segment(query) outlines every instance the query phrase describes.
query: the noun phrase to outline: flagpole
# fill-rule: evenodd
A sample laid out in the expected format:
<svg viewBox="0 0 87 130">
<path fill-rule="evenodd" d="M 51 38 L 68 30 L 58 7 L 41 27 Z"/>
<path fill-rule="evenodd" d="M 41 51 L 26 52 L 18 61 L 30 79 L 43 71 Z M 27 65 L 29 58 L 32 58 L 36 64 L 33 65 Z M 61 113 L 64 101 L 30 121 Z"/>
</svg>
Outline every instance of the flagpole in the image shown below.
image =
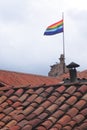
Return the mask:
<svg viewBox="0 0 87 130">
<path fill-rule="evenodd" d="M 63 73 L 65 73 L 65 46 L 64 33 L 64 12 L 62 12 L 63 25 L 63 54 L 64 58 L 63 69 Z"/>
</svg>

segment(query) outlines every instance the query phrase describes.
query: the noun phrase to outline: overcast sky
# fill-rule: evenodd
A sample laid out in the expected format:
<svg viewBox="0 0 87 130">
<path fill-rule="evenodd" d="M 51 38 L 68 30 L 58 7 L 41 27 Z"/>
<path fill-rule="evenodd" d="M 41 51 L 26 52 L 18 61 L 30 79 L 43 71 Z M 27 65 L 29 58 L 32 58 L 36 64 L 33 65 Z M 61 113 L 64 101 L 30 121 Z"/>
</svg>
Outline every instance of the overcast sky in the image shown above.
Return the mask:
<svg viewBox="0 0 87 130">
<path fill-rule="evenodd" d="M 50 65 L 52 65 L 59 61 L 60 54 L 62 53 L 63 43 L 62 38 L 63 34 L 61 33 L 56 35 L 50 36 L 44 36 L 43 34 L 46 28 L 50 25 L 62 19 L 62 12 L 64 12 L 64 22 L 65 44 L 65 50 L 66 64 L 68 64 L 73 61 L 81 65 L 78 69 L 82 71 L 87 69 L 87 62 L 86 58 L 87 54 L 87 0 L 0 0 L 0 69 L 3 70 L 8 70 L 27 73 L 43 75 L 48 75 L 48 73 L 50 69 Z"/>
</svg>

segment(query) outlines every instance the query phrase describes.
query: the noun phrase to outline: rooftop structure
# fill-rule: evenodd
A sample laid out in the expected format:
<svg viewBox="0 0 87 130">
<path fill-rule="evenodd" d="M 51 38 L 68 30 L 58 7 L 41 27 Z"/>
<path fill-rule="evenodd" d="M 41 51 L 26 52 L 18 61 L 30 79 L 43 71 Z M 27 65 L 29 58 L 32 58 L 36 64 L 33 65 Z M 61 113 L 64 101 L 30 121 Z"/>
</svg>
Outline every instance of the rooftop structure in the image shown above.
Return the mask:
<svg viewBox="0 0 87 130">
<path fill-rule="evenodd" d="M 57 78 L 51 78 L 55 81 L 49 83 L 49 77 L 38 76 L 19 73 L 4 71 L 0 71 L 0 129 L 3 130 L 86 130 L 87 128 L 87 82 L 86 78 L 84 82 L 82 82 L 82 77 L 81 79 L 72 81 L 71 78 L 73 77 L 69 77 L 67 81 L 67 77 L 65 77 L 65 80 L 61 80 L 61 78 L 57 80 Z M 78 79 L 77 71 L 75 71 L 77 76 L 76 79 Z M 85 75 L 87 75 L 87 71 L 84 71 Z M 38 83 L 37 85 L 36 79 L 38 79 Z M 83 73 L 81 73 L 81 76 L 79 73 L 80 77 L 81 77 Z M 7 74 L 7 80 L 6 77 L 6 72 Z M 42 80 L 43 82 L 45 84 L 42 84 Z M 74 67 L 70 68 L 71 69 Z M 33 77 L 31 78 L 28 77 Z"/>
<path fill-rule="evenodd" d="M 51 66 L 51 70 L 49 71 L 48 76 L 55 77 L 57 77 L 63 74 L 68 72 L 68 68 L 67 68 L 65 63 L 64 62 L 64 55 L 62 53 L 59 59 L 60 61 L 60 63 L 57 63 Z"/>
</svg>

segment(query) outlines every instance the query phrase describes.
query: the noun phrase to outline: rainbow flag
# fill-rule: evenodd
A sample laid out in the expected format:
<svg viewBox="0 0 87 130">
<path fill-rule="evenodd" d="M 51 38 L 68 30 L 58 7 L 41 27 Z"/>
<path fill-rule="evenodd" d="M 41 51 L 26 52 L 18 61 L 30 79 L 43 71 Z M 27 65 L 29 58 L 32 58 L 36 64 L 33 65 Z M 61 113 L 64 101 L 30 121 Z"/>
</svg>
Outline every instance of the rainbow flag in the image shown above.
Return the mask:
<svg viewBox="0 0 87 130">
<path fill-rule="evenodd" d="M 45 30 L 44 35 L 52 35 L 63 32 L 63 20 L 60 20 L 60 21 L 53 24 L 47 27 L 46 32 Z"/>
</svg>

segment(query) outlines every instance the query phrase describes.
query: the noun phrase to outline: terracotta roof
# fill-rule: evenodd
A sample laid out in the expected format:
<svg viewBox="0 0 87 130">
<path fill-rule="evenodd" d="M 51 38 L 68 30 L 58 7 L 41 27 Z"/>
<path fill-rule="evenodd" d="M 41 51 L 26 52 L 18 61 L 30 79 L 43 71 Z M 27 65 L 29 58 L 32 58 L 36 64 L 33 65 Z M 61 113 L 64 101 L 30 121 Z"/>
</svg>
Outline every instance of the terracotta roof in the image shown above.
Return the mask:
<svg viewBox="0 0 87 130">
<path fill-rule="evenodd" d="M 77 72 L 77 77 L 83 79 L 81 78 L 86 78 L 87 80 L 87 70 L 79 72 Z M 69 73 L 64 73 L 66 74 L 63 74 L 57 77 L 59 80 L 63 80 L 65 78 L 69 78 Z"/>
<path fill-rule="evenodd" d="M 67 75 L 68 74 L 59 77 L 59 81 L 58 78 L 53 78 L 44 76 L 40 76 L 31 74 L 26 74 L 14 72 L 6 71 L 0 71 L 0 129 L 3 130 L 86 130 L 87 128 L 87 83 L 85 82 L 81 83 L 81 82 L 72 83 L 66 84 L 68 83 L 59 82 L 65 77 L 66 79 Z M 78 73 L 79 78 L 87 78 L 87 71 L 82 71 L 84 72 Z"/>
<path fill-rule="evenodd" d="M 36 86 L 36 87 L 40 86 L 44 84 L 48 85 L 52 84 L 50 85 L 54 84 L 57 84 L 60 80 L 57 79 L 59 78 L 56 78 L 45 76 L 38 75 L 30 74 L 21 73 L 8 71 L 0 70 L 0 82 L 2 82 L 8 85 L 15 86 L 27 86 L 31 85 L 31 87 Z"/>
<path fill-rule="evenodd" d="M 1 83 L 0 90 L 0 129 L 3 130 L 86 130 L 87 128 L 87 84 L 83 84 L 75 83 L 74 84 L 64 85 L 65 84 L 52 85 L 46 86 L 48 85 L 44 85 L 36 87 L 30 88 L 30 86 L 8 86 L 3 86 Z"/>
</svg>

